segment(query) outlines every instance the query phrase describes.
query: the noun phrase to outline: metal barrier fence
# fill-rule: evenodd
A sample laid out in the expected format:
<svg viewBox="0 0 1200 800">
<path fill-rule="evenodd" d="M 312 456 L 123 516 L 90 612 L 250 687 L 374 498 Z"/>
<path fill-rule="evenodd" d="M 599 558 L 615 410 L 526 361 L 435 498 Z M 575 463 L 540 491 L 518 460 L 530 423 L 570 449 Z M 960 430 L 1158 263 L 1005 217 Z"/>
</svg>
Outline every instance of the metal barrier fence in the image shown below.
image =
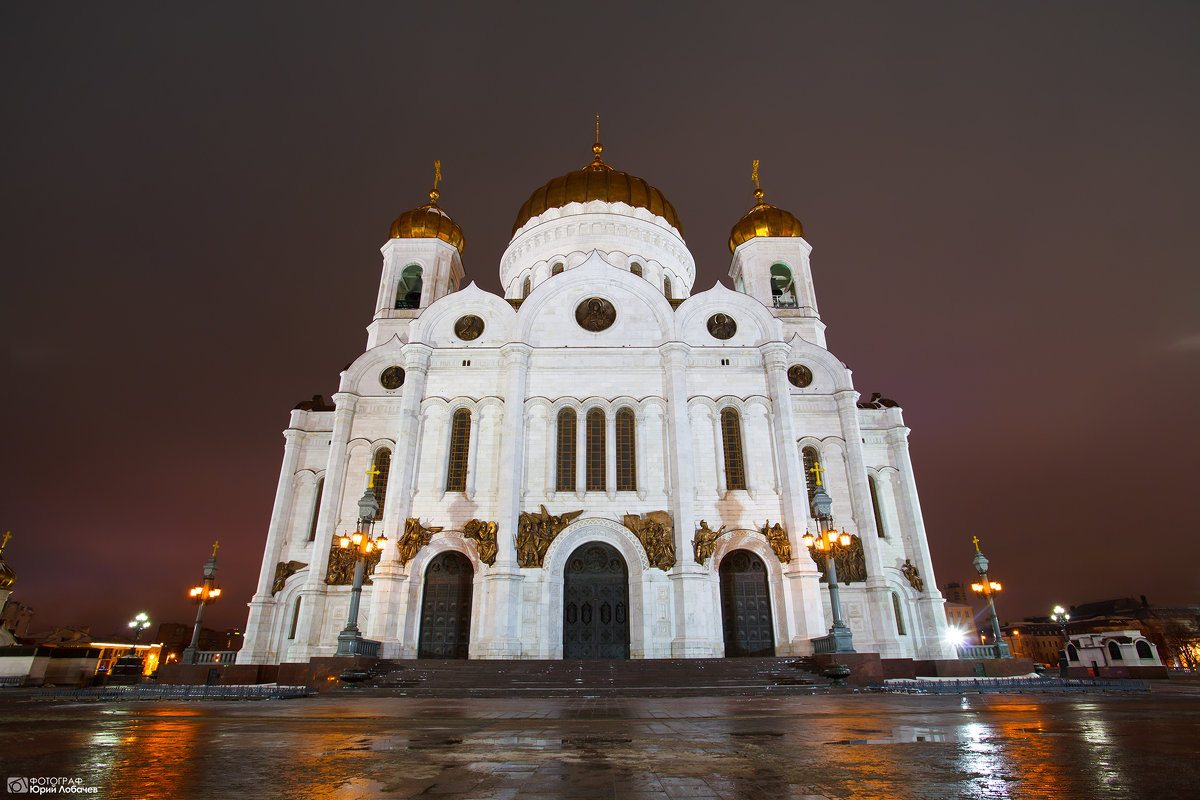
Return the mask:
<svg viewBox="0 0 1200 800">
<path fill-rule="evenodd" d="M 95 687 L 72 689 L 43 689 L 34 696 L 40 698 L 111 701 L 144 700 L 235 700 L 288 699 L 306 696 L 311 691 L 305 686 L 281 686 L 265 684 L 261 685 L 219 685 L 215 686 L 195 685 L 148 685 Z"/>
<path fill-rule="evenodd" d="M 1092 691 L 1115 692 L 1149 692 L 1148 686 L 1141 680 L 1095 678 L 1088 679 L 1025 678 L 980 678 L 976 679 L 913 680 L 893 681 L 886 683 L 873 683 L 868 686 L 869 690 L 894 693 L 937 694 L 992 693 L 1011 692 L 1071 692 Z"/>
</svg>

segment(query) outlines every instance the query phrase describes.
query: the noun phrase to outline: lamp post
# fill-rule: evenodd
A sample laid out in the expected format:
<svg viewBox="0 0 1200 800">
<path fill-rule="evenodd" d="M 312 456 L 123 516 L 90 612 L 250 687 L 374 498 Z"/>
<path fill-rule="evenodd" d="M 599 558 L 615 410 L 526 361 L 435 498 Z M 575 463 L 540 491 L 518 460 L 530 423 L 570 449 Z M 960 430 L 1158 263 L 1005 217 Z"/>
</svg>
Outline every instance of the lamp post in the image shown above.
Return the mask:
<svg viewBox="0 0 1200 800">
<path fill-rule="evenodd" d="M 810 503 L 810 512 L 818 523 L 819 537 L 814 537 L 809 531 L 801 538 L 805 546 L 826 554 L 826 581 L 829 588 L 833 622 L 822 648 L 825 652 L 840 653 L 854 653 L 851 631 L 842 618 L 834 548 L 845 548 L 851 544 L 851 536 L 844 531 L 839 532 L 833 527 L 832 500 L 825 491 L 821 481 L 822 468 L 815 462 L 809 471 L 814 475 L 815 491 Z"/>
<path fill-rule="evenodd" d="M 134 630 L 134 644 L 136 645 L 140 639 L 141 633 L 151 626 L 151 622 L 148 616 L 145 612 L 140 612 L 128 623 L 128 627 Z"/>
<path fill-rule="evenodd" d="M 221 589 L 215 586 L 215 573 L 217 569 L 216 552 L 219 546 L 219 542 L 214 542 L 212 554 L 204 567 L 204 579 L 201 585 L 193 587 L 189 592 L 189 596 L 198 606 L 191 642 L 181 655 L 181 663 L 188 664 L 196 663 L 199 640 L 202 627 L 202 618 L 205 606 L 215 600 L 221 595 Z"/>
<path fill-rule="evenodd" d="M 371 535 L 379 505 L 373 490 L 374 476 L 380 473 L 374 467 L 366 473 L 369 477 L 368 485 L 358 503 L 359 514 L 356 531 L 349 536 L 343 535 L 338 540 L 339 547 L 356 555 L 347 625 L 338 636 L 338 645 L 335 656 L 377 655 L 378 645 L 363 638 L 357 624 L 362 586 L 365 573 L 365 563 L 367 556 L 377 549 L 382 551 L 388 541 L 382 533 L 373 539 Z"/>
<path fill-rule="evenodd" d="M 1012 657 L 1008 647 L 1003 641 L 997 615 L 995 610 L 993 598 L 995 594 L 1002 590 L 1001 583 L 990 580 L 987 572 L 989 563 L 987 558 L 980 551 L 978 537 L 973 537 L 976 553 L 973 562 L 981 581 L 972 584 L 972 590 L 984 596 L 986 600 L 994 638 L 995 659 Z"/>
<path fill-rule="evenodd" d="M 1068 624 L 1070 619 L 1070 615 L 1064 607 L 1060 605 L 1056 605 L 1053 609 L 1051 619 L 1061 626 L 1063 638 L 1063 646 L 1059 656 L 1060 678 L 1065 679 L 1068 677 L 1069 660 L 1069 645 Z"/>
</svg>

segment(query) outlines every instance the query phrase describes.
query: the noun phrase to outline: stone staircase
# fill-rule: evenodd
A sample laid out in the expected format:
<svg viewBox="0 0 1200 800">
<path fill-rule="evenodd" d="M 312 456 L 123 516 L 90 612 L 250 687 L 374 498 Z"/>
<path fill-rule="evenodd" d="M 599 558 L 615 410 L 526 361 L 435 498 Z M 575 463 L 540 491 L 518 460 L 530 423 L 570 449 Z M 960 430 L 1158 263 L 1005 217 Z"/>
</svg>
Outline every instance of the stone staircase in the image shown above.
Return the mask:
<svg viewBox="0 0 1200 800">
<path fill-rule="evenodd" d="M 370 678 L 362 685 L 409 696 L 469 697 L 678 696 L 809 694 L 826 689 L 830 681 L 806 670 L 816 668 L 807 658 L 781 657 L 773 658 L 589 660 L 382 660 L 370 667 Z"/>
</svg>

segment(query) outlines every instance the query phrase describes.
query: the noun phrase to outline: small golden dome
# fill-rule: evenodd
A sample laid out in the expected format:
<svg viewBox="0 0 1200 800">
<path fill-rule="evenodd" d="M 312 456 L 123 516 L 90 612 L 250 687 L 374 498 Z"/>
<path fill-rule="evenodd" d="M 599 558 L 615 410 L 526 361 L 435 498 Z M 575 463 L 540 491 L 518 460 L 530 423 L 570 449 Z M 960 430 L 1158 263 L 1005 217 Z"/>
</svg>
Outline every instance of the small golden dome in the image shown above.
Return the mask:
<svg viewBox="0 0 1200 800">
<path fill-rule="evenodd" d="M 642 179 L 613 169 L 600 159 L 603 148 L 599 141 L 593 145 L 594 161 L 584 168 L 553 179 L 532 193 L 520 210 L 512 229 L 514 234 L 531 219 L 552 208 L 559 208 L 573 202 L 581 203 L 596 200 L 612 203 L 620 202 L 631 206 L 644 208 L 663 218 L 681 234 L 682 227 L 672 205 L 661 192 Z"/>
<path fill-rule="evenodd" d="M 15 582 L 17 575 L 0 556 L 0 590 L 10 589 Z"/>
<path fill-rule="evenodd" d="M 464 247 L 464 239 L 462 229 L 448 214 L 436 204 L 440 193 L 435 189 L 430 192 L 430 203 L 406 212 L 393 222 L 390 229 L 390 238 L 439 238 L 455 247 L 462 254 Z"/>
<path fill-rule="evenodd" d="M 754 191 L 757 204 L 739 220 L 730 232 L 729 247 L 731 253 L 741 244 L 755 237 L 803 237 L 803 229 L 800 221 L 790 213 L 764 202 L 762 189 Z"/>
</svg>

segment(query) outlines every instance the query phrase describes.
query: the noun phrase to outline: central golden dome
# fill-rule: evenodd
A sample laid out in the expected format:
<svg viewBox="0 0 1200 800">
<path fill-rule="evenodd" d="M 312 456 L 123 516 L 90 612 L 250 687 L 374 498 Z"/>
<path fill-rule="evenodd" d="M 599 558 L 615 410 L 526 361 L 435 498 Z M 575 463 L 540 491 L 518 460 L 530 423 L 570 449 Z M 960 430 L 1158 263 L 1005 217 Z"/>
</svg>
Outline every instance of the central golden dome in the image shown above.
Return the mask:
<svg viewBox="0 0 1200 800">
<path fill-rule="evenodd" d="M 611 168 L 601 160 L 602 145 L 598 142 L 593 147 L 595 158 L 588 166 L 553 179 L 532 193 L 520 210 L 512 229 L 514 234 L 531 219 L 552 208 L 559 208 L 574 202 L 582 203 L 594 200 L 612 203 L 624 203 L 631 206 L 643 208 L 663 218 L 681 234 L 682 228 L 674 209 L 661 192 L 642 179 Z"/>
</svg>

